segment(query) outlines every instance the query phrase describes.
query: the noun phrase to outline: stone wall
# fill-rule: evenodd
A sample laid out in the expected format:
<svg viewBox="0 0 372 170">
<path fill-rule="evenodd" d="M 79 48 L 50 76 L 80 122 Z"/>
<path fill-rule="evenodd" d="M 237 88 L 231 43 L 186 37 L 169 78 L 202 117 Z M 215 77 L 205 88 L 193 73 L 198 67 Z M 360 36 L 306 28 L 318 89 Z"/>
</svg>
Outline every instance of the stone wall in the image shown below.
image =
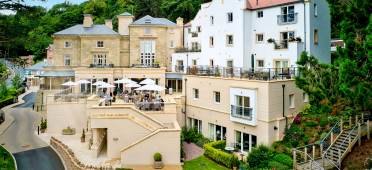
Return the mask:
<svg viewBox="0 0 372 170">
<path fill-rule="evenodd" d="M 67 169 L 80 170 L 114 170 L 114 168 L 110 166 L 97 166 L 87 165 L 79 161 L 76 157 L 73 151 L 66 145 L 57 139 L 53 137 L 51 137 L 50 141 L 50 145 L 58 152 L 61 157 L 61 158 L 65 164 L 65 168 Z"/>
</svg>

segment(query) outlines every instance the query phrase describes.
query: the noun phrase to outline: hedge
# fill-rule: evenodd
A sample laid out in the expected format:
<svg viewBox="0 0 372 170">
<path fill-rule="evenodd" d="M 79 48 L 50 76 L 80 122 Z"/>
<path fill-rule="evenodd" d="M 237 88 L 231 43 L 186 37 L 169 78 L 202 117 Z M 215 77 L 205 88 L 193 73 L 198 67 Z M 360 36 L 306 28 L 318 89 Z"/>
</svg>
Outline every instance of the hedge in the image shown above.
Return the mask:
<svg viewBox="0 0 372 170">
<path fill-rule="evenodd" d="M 276 154 L 273 159 L 278 162 L 285 165 L 290 167 L 293 166 L 293 161 L 291 157 L 285 154 L 281 153 L 277 154 Z"/>
<path fill-rule="evenodd" d="M 226 142 L 222 140 L 221 141 L 217 141 L 205 144 L 204 147 L 204 155 L 209 158 L 215 161 L 216 163 L 221 164 L 229 168 L 236 167 L 238 166 L 239 162 L 237 156 L 225 152 L 220 149 L 216 149 L 219 148 L 223 148 L 226 146 Z"/>
<path fill-rule="evenodd" d="M 0 100 L 0 108 L 2 108 L 8 105 L 13 104 L 15 99 L 14 98 L 13 96 L 10 96 L 2 100 Z"/>
</svg>

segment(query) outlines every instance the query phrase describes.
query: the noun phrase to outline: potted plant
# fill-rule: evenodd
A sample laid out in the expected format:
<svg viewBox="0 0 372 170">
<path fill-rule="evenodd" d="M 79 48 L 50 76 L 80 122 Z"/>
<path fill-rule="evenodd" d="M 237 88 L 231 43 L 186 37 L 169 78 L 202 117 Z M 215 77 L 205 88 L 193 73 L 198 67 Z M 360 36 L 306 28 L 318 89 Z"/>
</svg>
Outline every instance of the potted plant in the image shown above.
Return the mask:
<svg viewBox="0 0 372 170">
<path fill-rule="evenodd" d="M 296 37 L 295 41 L 296 40 L 298 42 L 302 42 L 302 39 L 300 37 Z"/>
<path fill-rule="evenodd" d="M 45 121 L 42 117 L 40 125 L 40 129 L 41 133 L 45 133 L 45 131 L 47 127 L 47 122 L 46 118 Z"/>
<path fill-rule="evenodd" d="M 266 41 L 269 43 L 274 43 L 276 41 L 272 38 L 270 38 Z"/>
<path fill-rule="evenodd" d="M 81 138 L 81 142 L 84 143 L 85 141 L 85 131 L 84 128 L 82 134 Z"/>
<path fill-rule="evenodd" d="M 162 159 L 162 155 L 158 152 L 154 154 L 154 169 L 162 169 L 164 165 L 163 164 Z"/>
</svg>

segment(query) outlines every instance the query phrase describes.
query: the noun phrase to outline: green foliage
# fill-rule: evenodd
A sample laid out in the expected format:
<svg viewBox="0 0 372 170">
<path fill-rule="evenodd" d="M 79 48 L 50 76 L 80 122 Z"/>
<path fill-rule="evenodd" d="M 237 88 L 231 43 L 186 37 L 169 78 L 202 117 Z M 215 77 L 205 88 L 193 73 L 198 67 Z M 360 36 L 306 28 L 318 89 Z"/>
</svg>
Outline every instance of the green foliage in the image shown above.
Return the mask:
<svg viewBox="0 0 372 170">
<path fill-rule="evenodd" d="M 323 127 L 327 126 L 329 122 L 328 123 L 328 118 L 326 117 L 321 117 L 319 123 L 320 126 Z"/>
<path fill-rule="evenodd" d="M 22 82 L 21 78 L 19 74 L 17 74 L 13 77 L 12 82 L 12 84 L 13 88 L 17 89 L 21 87 Z"/>
<path fill-rule="evenodd" d="M 13 170 L 15 169 L 15 163 L 10 153 L 1 146 L 0 147 L 0 169 Z"/>
<path fill-rule="evenodd" d="M 273 161 L 274 160 L 280 163 L 290 167 L 293 166 L 293 161 L 291 157 L 286 154 L 280 153 L 278 154 L 277 154 L 273 157 Z"/>
<path fill-rule="evenodd" d="M 190 143 L 194 143 L 200 147 L 201 147 L 205 146 L 203 145 L 210 142 L 211 141 L 207 138 L 205 138 L 201 133 L 200 134 L 196 128 L 192 128 L 188 129 L 185 127 L 183 127 L 181 133 L 181 141 L 184 141 Z"/>
<path fill-rule="evenodd" d="M 289 169 L 289 167 L 277 161 L 269 161 L 268 166 L 269 167 L 276 170 L 285 170 Z"/>
<path fill-rule="evenodd" d="M 8 97 L 8 92 L 9 92 L 7 87 L 5 81 L 1 81 L 3 82 L 0 82 L 0 99 L 4 99 L 4 98 Z"/>
<path fill-rule="evenodd" d="M 154 161 L 162 161 L 162 155 L 158 152 L 156 152 L 153 157 L 154 157 Z"/>
<path fill-rule="evenodd" d="M 204 156 L 201 156 L 197 158 L 189 161 L 186 161 L 183 166 L 183 170 L 197 170 L 202 168 L 206 170 L 227 170 L 229 169 L 218 164 Z"/>
<path fill-rule="evenodd" d="M 299 141 L 303 141 L 302 140 L 304 137 L 305 136 L 304 131 L 301 127 L 295 124 L 292 124 L 290 128 L 285 132 L 285 136 L 283 140 L 283 142 L 284 142 L 290 146 L 287 147 L 296 147 L 300 144 Z"/>
<path fill-rule="evenodd" d="M 313 121 L 308 121 L 304 122 L 305 126 L 310 127 L 315 127 L 319 124 L 317 122 Z"/>
<path fill-rule="evenodd" d="M 42 118 L 41 117 L 40 129 L 46 129 L 47 127 L 47 120 Z"/>
<path fill-rule="evenodd" d="M 204 155 L 209 158 L 220 164 L 225 166 L 229 168 L 236 167 L 240 164 L 239 163 L 238 159 L 235 155 L 228 153 L 225 152 L 221 149 L 217 149 L 220 148 L 224 148 L 226 144 L 226 141 L 220 140 L 222 141 L 217 141 L 205 144 L 204 147 Z"/>
<path fill-rule="evenodd" d="M 269 148 L 263 145 L 261 145 L 256 148 L 253 148 L 253 149 L 249 154 L 247 158 L 247 161 L 249 165 L 249 167 L 254 168 L 267 168 L 269 163 L 270 159 L 272 159 L 274 155 L 274 151 L 273 151 Z"/>
</svg>

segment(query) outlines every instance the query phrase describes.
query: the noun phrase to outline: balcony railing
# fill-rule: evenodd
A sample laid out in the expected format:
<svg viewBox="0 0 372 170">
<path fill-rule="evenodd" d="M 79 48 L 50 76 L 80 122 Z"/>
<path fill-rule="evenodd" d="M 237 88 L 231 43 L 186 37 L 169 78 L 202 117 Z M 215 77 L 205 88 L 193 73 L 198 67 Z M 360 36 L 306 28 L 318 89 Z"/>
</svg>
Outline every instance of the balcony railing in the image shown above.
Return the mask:
<svg viewBox="0 0 372 170">
<path fill-rule="evenodd" d="M 160 65 L 158 64 L 132 64 L 132 67 L 137 68 L 160 68 Z"/>
<path fill-rule="evenodd" d="M 186 48 L 179 48 L 175 49 L 176 54 L 177 53 L 181 53 L 194 52 L 201 52 L 201 49 L 199 47 L 195 48 L 195 47 L 190 49 Z"/>
<path fill-rule="evenodd" d="M 288 41 L 282 41 L 278 43 L 274 43 L 274 48 L 277 49 L 288 49 Z"/>
<path fill-rule="evenodd" d="M 90 64 L 90 68 L 113 68 L 114 66 L 114 64 Z"/>
<path fill-rule="evenodd" d="M 266 81 L 275 80 L 294 79 L 295 77 L 299 75 L 298 70 L 296 67 L 284 68 L 256 68 L 252 69 L 252 68 L 247 69 L 236 67 L 225 67 L 197 66 L 192 66 L 187 68 L 187 72 L 185 72 L 189 75 L 206 76 L 210 76 L 228 78 L 241 78 L 255 80 L 262 80 Z"/>
<path fill-rule="evenodd" d="M 252 120 L 252 108 L 248 107 L 239 106 L 235 105 L 231 105 L 231 116 L 236 118 L 248 120 Z"/>
<path fill-rule="evenodd" d="M 294 24 L 298 23 L 297 22 L 297 13 L 289 13 L 291 14 L 278 15 L 277 17 L 277 21 L 278 25 Z"/>
<path fill-rule="evenodd" d="M 181 73 L 185 71 L 185 66 L 181 65 L 176 65 L 175 68 L 175 72 L 180 72 Z"/>
<path fill-rule="evenodd" d="M 198 37 L 198 33 L 192 32 L 191 35 L 193 37 Z"/>
</svg>

